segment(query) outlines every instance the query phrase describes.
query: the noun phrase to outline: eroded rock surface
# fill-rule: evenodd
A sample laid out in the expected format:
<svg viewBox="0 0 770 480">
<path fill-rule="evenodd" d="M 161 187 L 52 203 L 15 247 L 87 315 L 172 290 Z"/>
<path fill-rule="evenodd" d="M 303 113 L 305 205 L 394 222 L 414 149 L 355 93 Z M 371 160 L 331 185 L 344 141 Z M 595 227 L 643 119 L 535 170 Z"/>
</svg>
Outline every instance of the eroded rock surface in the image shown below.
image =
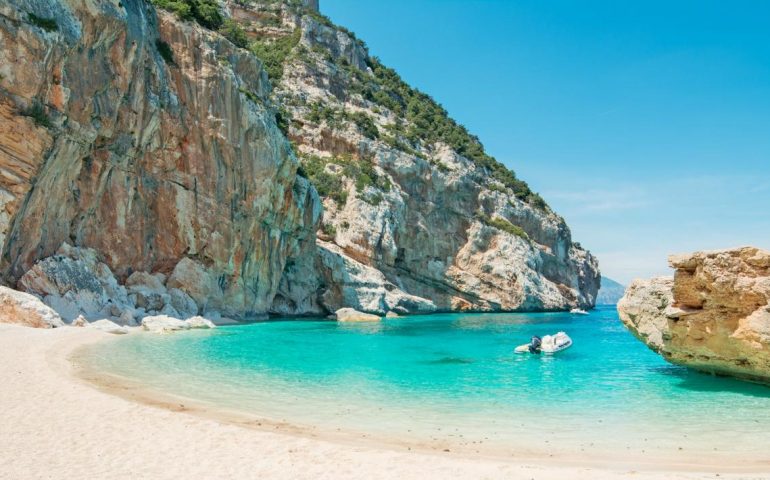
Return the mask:
<svg viewBox="0 0 770 480">
<path fill-rule="evenodd" d="M 770 383 L 770 252 L 752 247 L 671 256 L 668 261 L 675 272 L 673 280 L 669 278 L 635 281 L 628 288 L 625 295 L 618 304 L 618 311 L 623 322 L 638 338 L 669 361 L 707 372 L 734 376 L 745 379 Z"/>
</svg>

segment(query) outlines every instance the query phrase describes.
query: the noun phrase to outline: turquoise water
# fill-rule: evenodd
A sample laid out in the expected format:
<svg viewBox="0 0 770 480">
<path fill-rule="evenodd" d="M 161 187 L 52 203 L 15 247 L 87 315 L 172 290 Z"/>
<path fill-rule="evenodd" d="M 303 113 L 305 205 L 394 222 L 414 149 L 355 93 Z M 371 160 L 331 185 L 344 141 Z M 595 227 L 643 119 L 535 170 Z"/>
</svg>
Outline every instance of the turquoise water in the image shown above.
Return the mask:
<svg viewBox="0 0 770 480">
<path fill-rule="evenodd" d="M 478 447 L 498 451 L 526 448 L 529 452 L 580 451 L 599 453 L 622 450 L 639 455 L 683 455 L 708 451 L 718 456 L 736 451 L 762 461 L 770 436 L 770 388 L 697 373 L 667 363 L 631 336 L 620 323 L 614 309 L 602 308 L 582 317 L 563 313 L 539 314 L 453 314 L 387 319 L 378 324 L 343 324 L 318 320 L 275 321 L 166 335 L 139 334 L 90 347 L 84 354 L 89 364 L 107 372 L 140 381 L 153 389 L 214 405 L 299 425 L 386 437 Z M 573 339 L 575 346 L 554 356 L 516 355 L 512 348 L 534 336 L 565 330 Z"/>
</svg>

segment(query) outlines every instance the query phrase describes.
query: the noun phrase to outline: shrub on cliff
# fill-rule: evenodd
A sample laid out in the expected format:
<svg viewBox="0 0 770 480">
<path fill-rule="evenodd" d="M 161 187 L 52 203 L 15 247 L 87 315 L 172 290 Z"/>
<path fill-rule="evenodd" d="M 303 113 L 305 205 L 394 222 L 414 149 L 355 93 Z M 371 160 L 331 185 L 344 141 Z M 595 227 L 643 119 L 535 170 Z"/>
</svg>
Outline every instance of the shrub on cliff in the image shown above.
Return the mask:
<svg viewBox="0 0 770 480">
<path fill-rule="evenodd" d="M 491 218 L 485 215 L 479 215 L 479 220 L 488 225 L 505 232 L 519 237 L 525 240 L 529 241 L 529 235 L 520 227 L 504 219 L 497 217 Z"/>
<path fill-rule="evenodd" d="M 195 20 L 204 27 L 211 29 L 217 29 L 223 24 L 223 19 L 217 0 L 150 0 L 154 5 L 158 7 L 175 13 L 180 19 L 187 20 Z"/>
<path fill-rule="evenodd" d="M 242 27 L 236 22 L 230 19 L 225 19 L 222 24 L 222 26 L 218 31 L 235 45 L 241 48 L 245 48 L 248 47 L 248 38 Z"/>
<path fill-rule="evenodd" d="M 291 35 L 281 37 L 271 41 L 263 40 L 253 42 L 250 47 L 251 51 L 262 61 L 271 81 L 275 84 L 282 77 L 284 64 L 289 55 L 295 46 L 299 43 L 301 32 L 298 27 Z"/>
</svg>

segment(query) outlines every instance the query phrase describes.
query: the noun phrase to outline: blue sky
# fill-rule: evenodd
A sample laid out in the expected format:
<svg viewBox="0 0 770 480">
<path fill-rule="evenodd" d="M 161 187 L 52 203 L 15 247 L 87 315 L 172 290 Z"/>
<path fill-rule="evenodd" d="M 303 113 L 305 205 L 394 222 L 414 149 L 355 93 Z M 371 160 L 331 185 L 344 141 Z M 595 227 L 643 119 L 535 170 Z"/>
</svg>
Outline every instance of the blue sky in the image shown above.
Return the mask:
<svg viewBox="0 0 770 480">
<path fill-rule="evenodd" d="M 670 273 L 666 261 L 667 254 L 750 244 L 770 249 L 770 1 L 668 1 L 508 0 L 391 0 L 385 1 L 321 0 L 321 12 L 357 33 L 384 63 L 396 69 L 406 81 L 432 95 L 460 122 L 481 138 L 488 151 L 532 185 L 570 225 L 574 238 L 598 256 L 604 274 L 625 283 L 634 278 Z"/>
</svg>

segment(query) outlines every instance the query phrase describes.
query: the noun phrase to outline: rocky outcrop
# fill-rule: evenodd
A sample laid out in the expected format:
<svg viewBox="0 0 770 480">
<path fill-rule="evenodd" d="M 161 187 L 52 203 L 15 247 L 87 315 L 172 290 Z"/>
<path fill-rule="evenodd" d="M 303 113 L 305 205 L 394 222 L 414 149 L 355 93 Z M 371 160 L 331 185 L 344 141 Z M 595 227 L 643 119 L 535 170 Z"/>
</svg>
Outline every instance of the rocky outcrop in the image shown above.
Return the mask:
<svg viewBox="0 0 770 480">
<path fill-rule="evenodd" d="M 38 298 L 33 295 L 11 289 L 6 287 L 0 286 L 0 323 L 9 323 L 38 328 L 54 328 L 63 326 L 64 323 L 59 315 L 52 309 L 41 302 Z"/>
<path fill-rule="evenodd" d="M 697 253 L 670 257 L 669 262 L 675 273 L 674 279 L 666 278 L 634 281 L 628 288 L 625 295 L 618 304 L 619 317 L 634 335 L 670 362 L 707 372 L 732 376 L 770 384 L 770 252 L 751 247 L 737 249 Z"/>
<path fill-rule="evenodd" d="M 556 310 L 593 306 L 598 285 L 598 262 L 573 239 L 566 223 L 522 181 L 485 153 L 481 144 L 430 98 L 403 83 L 397 74 L 371 57 L 362 41 L 318 13 L 318 2 L 220 1 L 221 15 L 234 21 L 220 32 L 203 27 L 207 21 L 184 21 L 146 1 L 12 0 L 0 3 L 0 266 L 5 284 L 36 294 L 69 322 L 80 316 L 134 326 L 146 316 L 252 318 L 267 314 L 320 315 L 348 307 L 375 314 L 443 311 Z"/>
</svg>

